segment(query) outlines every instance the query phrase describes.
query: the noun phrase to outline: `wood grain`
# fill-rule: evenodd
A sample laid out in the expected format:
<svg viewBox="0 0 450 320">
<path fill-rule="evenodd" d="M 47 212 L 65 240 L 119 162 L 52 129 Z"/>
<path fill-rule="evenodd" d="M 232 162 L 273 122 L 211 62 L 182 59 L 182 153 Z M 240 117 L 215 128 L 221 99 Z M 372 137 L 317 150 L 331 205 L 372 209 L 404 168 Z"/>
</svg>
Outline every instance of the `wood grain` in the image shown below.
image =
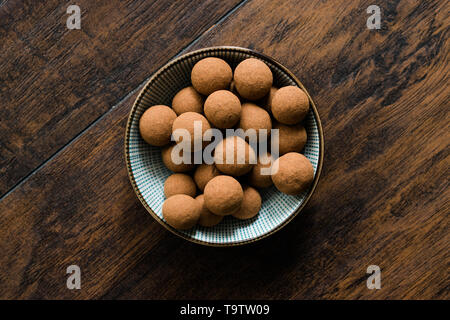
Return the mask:
<svg viewBox="0 0 450 320">
<path fill-rule="evenodd" d="M 0 6 L 0 116 L 0 196 L 52 155 L 144 81 L 150 74 L 206 30 L 229 10 L 238 4 L 239 0 L 214 1 L 210 0 L 193 2 L 188 0 L 170 1 L 76 1 L 81 9 L 81 30 L 69 30 L 66 25 L 68 3 L 54 0 L 46 1 L 28 1 L 10 0 Z"/>
<path fill-rule="evenodd" d="M 318 106 L 325 132 L 325 157 L 323 173 L 316 192 L 302 214 L 282 230 L 269 238 L 248 246 L 233 248 L 209 248 L 186 242 L 166 231 L 147 214 L 134 195 L 127 179 L 122 150 L 126 117 L 135 96 L 126 99 L 0 202 L 0 298 L 181 298 L 322 299 L 404 299 L 449 298 L 448 254 L 450 197 L 447 177 L 449 158 L 448 86 L 449 34 L 449 2 L 377 1 L 382 10 L 382 29 L 377 31 L 366 30 L 368 1 L 325 1 L 319 2 L 291 0 L 276 1 L 262 0 L 248 2 L 195 43 L 194 48 L 216 45 L 237 45 L 252 48 L 274 57 L 293 71 L 305 85 Z M 82 290 L 67 291 L 65 267 L 77 263 L 82 269 Z M 366 267 L 372 264 L 380 265 L 382 272 L 382 289 L 373 291 L 366 288 Z"/>
</svg>

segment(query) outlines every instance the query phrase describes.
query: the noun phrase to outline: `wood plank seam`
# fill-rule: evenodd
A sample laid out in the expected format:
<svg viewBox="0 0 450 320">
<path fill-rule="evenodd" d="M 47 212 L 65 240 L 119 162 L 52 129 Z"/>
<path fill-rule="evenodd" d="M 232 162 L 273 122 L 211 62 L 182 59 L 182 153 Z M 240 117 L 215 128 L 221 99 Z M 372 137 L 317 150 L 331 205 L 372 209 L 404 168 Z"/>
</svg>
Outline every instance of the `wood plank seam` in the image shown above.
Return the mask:
<svg viewBox="0 0 450 320">
<path fill-rule="evenodd" d="M 106 115 L 113 111 L 116 107 L 120 105 L 139 90 L 141 90 L 145 83 L 150 79 L 151 75 L 150 75 L 134 89 L 128 93 L 123 97 L 109 109 L 104 113 L 92 122 L 81 131 L 53 154 L 47 159 L 34 169 L 28 174 L 21 179 L 12 187 L 5 193 L 0 197 L 0 202 L 9 195 L 14 192 L 17 188 L 31 177 L 60 153 L 64 150 L 74 142 L 97 123 L 103 119 Z M 235 6 L 229 10 L 206 30 L 200 34 L 193 40 L 181 49 L 173 56 L 156 69 L 157 70 L 164 65 L 169 61 L 179 56 L 187 51 L 192 47 L 206 34 L 218 26 L 230 16 L 234 13 L 246 3 L 250 0 L 243 0 Z"/>
</svg>

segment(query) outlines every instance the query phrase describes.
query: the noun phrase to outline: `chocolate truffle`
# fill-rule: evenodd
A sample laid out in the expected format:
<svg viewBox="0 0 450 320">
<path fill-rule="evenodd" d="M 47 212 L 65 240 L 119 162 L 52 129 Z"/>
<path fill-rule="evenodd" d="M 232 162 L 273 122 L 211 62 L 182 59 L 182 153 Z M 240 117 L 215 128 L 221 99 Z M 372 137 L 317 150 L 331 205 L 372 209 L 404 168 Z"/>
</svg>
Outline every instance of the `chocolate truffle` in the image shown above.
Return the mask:
<svg viewBox="0 0 450 320">
<path fill-rule="evenodd" d="M 247 181 L 251 186 L 259 188 L 265 188 L 271 186 L 273 183 L 271 177 L 271 173 L 269 168 L 271 167 L 273 160 L 270 154 L 271 153 L 267 153 L 262 156 L 258 157 L 258 162 L 252 169 L 248 175 Z M 264 168 L 267 168 L 264 173 L 260 170 Z"/>
<path fill-rule="evenodd" d="M 304 119 L 307 114 L 309 110 L 309 100 L 305 92 L 299 88 L 295 86 L 287 86 L 283 87 L 276 91 L 272 100 L 272 108 L 271 106 L 272 113 L 275 119 L 284 124 L 291 125 L 298 124 Z"/>
<path fill-rule="evenodd" d="M 218 90 L 209 95 L 205 102 L 204 107 L 204 112 L 207 118 L 215 127 L 223 129 L 226 128 L 231 128 L 239 121 L 241 110 L 241 104 L 239 98 L 231 92 L 226 90 Z"/>
<path fill-rule="evenodd" d="M 196 63 L 193 68 L 191 74 L 191 81 L 194 88 L 200 93 L 207 96 L 215 91 L 229 88 L 229 86 L 233 76 L 231 67 L 223 60 L 219 58 L 213 57 L 209 57 L 201 60 Z"/>
<path fill-rule="evenodd" d="M 182 162 L 179 164 L 177 164 L 173 161 L 172 156 L 172 151 L 175 146 L 176 145 L 172 145 L 164 148 L 163 148 L 161 153 L 162 155 L 162 160 L 164 164 L 167 168 L 173 172 L 178 172 L 176 173 L 185 172 L 192 170 L 195 167 L 192 157 L 189 153 L 189 157 L 190 163 Z M 181 150 L 179 156 L 183 157 L 184 155 L 182 151 Z"/>
<path fill-rule="evenodd" d="M 238 136 L 233 136 L 223 139 L 216 147 L 214 153 L 214 161 L 217 168 L 220 171 L 226 174 L 234 176 L 240 176 L 249 172 L 257 161 L 255 152 L 247 142 Z"/>
<path fill-rule="evenodd" d="M 275 161 L 272 167 L 272 180 L 277 189 L 282 192 L 289 195 L 296 195 L 306 190 L 312 182 L 314 178 L 314 171 L 311 163 L 305 156 L 299 153 L 291 152 L 282 156 Z"/>
<path fill-rule="evenodd" d="M 266 110 L 269 114 L 271 113 L 271 109 L 273 97 L 278 88 L 272 86 L 268 94 L 261 99 L 257 104 L 259 105 Z"/>
<path fill-rule="evenodd" d="M 307 139 L 307 134 L 305 128 L 301 125 L 290 125 L 292 126 L 282 124 L 278 122 L 275 122 L 273 128 L 279 130 L 279 145 L 278 143 L 279 151 L 279 155 L 285 154 L 289 152 L 300 152 L 303 148 L 306 143 Z"/>
<path fill-rule="evenodd" d="M 204 190 L 204 198 L 206 207 L 214 214 L 223 216 L 232 214 L 239 210 L 243 199 L 243 190 L 240 184 L 237 180 L 229 176 L 221 175 L 216 177 L 215 177 L 208 182 Z"/>
<path fill-rule="evenodd" d="M 207 183 L 213 178 L 219 175 L 220 175 L 220 173 L 214 164 L 210 165 L 205 163 L 200 165 L 196 168 L 196 169 L 194 173 L 194 180 L 198 188 L 202 191 L 203 191 Z"/>
<path fill-rule="evenodd" d="M 260 194 L 257 190 L 249 186 L 244 186 L 243 189 L 244 194 L 242 203 L 240 208 L 237 212 L 233 214 L 233 217 L 243 220 L 252 218 L 257 215 L 261 207 L 262 201 Z"/>
<path fill-rule="evenodd" d="M 177 117 L 173 122 L 172 129 L 172 134 L 174 134 L 175 130 L 181 129 L 185 129 L 189 132 L 192 149 L 191 149 L 193 153 L 194 149 L 193 148 L 195 143 L 194 139 L 194 125 L 200 123 L 201 123 L 201 135 L 195 137 L 201 147 L 203 144 L 203 135 L 207 130 L 211 128 L 209 123 L 206 118 L 202 115 L 198 113 L 192 112 L 185 112 Z M 177 142 L 182 141 L 183 137 L 180 137 Z"/>
<path fill-rule="evenodd" d="M 141 117 L 139 123 L 139 127 L 140 133 L 142 137 L 145 141 L 151 145 L 156 146 L 163 146 L 169 143 L 171 138 L 172 126 L 173 123 L 176 118 L 176 114 L 170 107 L 163 105 L 155 105 L 146 110 Z"/>
<path fill-rule="evenodd" d="M 259 140 L 259 129 L 266 129 L 267 136 L 271 135 L 270 134 L 270 130 L 272 127 L 272 123 L 271 118 L 268 112 L 262 108 L 253 103 L 247 103 L 243 104 L 240 118 L 239 127 L 245 131 L 249 129 L 255 129 L 258 136 L 258 142 Z"/>
<path fill-rule="evenodd" d="M 179 115 L 186 112 L 190 112 L 203 113 L 203 97 L 191 86 L 183 89 L 178 92 L 174 97 L 172 101 L 172 107 L 176 114 Z"/>
<path fill-rule="evenodd" d="M 183 230 L 190 229 L 196 224 L 200 217 L 201 211 L 200 203 L 190 196 L 182 194 L 177 194 L 165 200 L 162 207 L 162 213 L 165 220 L 169 225 L 176 229 Z"/>
<path fill-rule="evenodd" d="M 211 227 L 221 222 L 223 218 L 223 216 L 216 215 L 211 212 L 206 206 L 204 202 L 204 195 L 202 194 L 195 198 L 197 202 L 198 201 L 201 208 L 201 213 L 198 222 L 199 225 L 205 227 Z"/>
<path fill-rule="evenodd" d="M 167 198 L 177 194 L 185 194 L 195 198 L 196 192 L 196 186 L 193 179 L 189 175 L 181 173 L 175 173 L 167 178 L 164 184 L 164 193 Z"/>
<path fill-rule="evenodd" d="M 243 98 L 251 100 L 257 100 L 263 98 L 269 92 L 273 82 L 273 76 L 269 67 L 261 60 L 253 58 L 249 58 L 239 63 L 235 70 L 234 76 L 234 80 L 236 88 L 239 93 Z"/>
</svg>

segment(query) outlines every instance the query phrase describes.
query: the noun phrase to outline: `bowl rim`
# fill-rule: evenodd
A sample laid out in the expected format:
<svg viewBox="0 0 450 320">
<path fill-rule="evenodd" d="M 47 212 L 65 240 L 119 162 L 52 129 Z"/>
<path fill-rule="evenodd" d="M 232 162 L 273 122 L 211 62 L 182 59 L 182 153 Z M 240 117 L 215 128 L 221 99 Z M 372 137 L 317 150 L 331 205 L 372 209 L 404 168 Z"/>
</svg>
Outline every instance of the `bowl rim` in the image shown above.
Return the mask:
<svg viewBox="0 0 450 320">
<path fill-rule="evenodd" d="M 178 56 L 170 60 L 151 75 L 135 100 L 128 116 L 125 132 L 124 151 L 128 176 L 131 184 L 136 195 L 144 207 L 153 218 L 167 230 L 179 237 L 194 243 L 214 247 L 229 247 L 238 246 L 255 242 L 268 237 L 283 228 L 293 220 L 303 209 L 309 201 L 317 186 L 322 171 L 324 152 L 324 139 L 322 126 L 317 108 L 313 100 L 306 89 L 300 81 L 294 74 L 278 61 L 266 55 L 248 48 L 233 46 L 213 46 L 194 50 Z M 140 103 L 142 97 L 153 80 L 168 68 L 182 60 L 192 56 L 218 50 L 228 50 L 246 53 L 250 54 L 258 58 L 269 61 L 291 77 L 294 81 L 307 95 L 317 124 L 319 136 L 319 154 L 317 168 L 313 183 L 309 191 L 301 205 L 282 223 L 272 230 L 253 239 L 226 243 L 213 243 L 192 238 L 185 234 L 175 232 L 163 221 L 159 217 L 150 207 L 145 200 L 138 188 L 131 167 L 129 147 L 131 124 L 132 119 L 136 111 L 138 103 Z"/>
</svg>

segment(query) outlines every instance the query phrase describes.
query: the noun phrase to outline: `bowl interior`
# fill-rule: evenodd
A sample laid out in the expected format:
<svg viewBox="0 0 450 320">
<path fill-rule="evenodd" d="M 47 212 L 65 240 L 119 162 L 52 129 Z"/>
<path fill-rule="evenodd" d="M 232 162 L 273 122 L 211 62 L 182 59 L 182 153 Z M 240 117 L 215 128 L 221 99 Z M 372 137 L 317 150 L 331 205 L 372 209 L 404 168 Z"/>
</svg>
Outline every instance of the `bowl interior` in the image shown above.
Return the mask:
<svg viewBox="0 0 450 320">
<path fill-rule="evenodd" d="M 175 230 L 166 224 L 162 216 L 162 204 L 165 199 L 163 189 L 164 181 L 171 173 L 164 165 L 161 158 L 161 148 L 153 147 L 144 142 L 139 133 L 139 120 L 144 111 L 153 105 L 162 104 L 170 106 L 172 99 L 177 92 L 183 88 L 191 85 L 190 78 L 190 72 L 195 63 L 205 57 L 212 56 L 221 58 L 228 62 L 233 70 L 240 61 L 250 57 L 255 57 L 264 61 L 272 70 L 274 77 L 274 85 L 279 87 L 290 85 L 304 87 L 277 63 L 266 57 L 245 49 L 237 48 L 209 48 L 184 55 L 170 62 L 153 75 L 139 96 L 130 114 L 127 127 L 125 146 L 126 158 L 131 180 L 135 190 L 143 204 L 155 218 L 176 234 L 199 243 L 215 245 L 229 245 L 250 242 L 263 237 L 283 225 L 302 205 L 311 189 L 297 196 L 291 196 L 280 193 L 274 186 L 260 191 L 263 200 L 261 210 L 255 218 L 243 221 L 232 217 L 225 217 L 221 223 L 214 227 L 209 228 L 198 226 L 186 231 Z M 313 111 L 311 106 L 310 111 L 304 123 L 308 137 L 306 145 L 302 153 L 311 161 L 316 176 L 319 165 L 321 139 L 319 133 L 318 124 L 319 120 Z"/>
</svg>

